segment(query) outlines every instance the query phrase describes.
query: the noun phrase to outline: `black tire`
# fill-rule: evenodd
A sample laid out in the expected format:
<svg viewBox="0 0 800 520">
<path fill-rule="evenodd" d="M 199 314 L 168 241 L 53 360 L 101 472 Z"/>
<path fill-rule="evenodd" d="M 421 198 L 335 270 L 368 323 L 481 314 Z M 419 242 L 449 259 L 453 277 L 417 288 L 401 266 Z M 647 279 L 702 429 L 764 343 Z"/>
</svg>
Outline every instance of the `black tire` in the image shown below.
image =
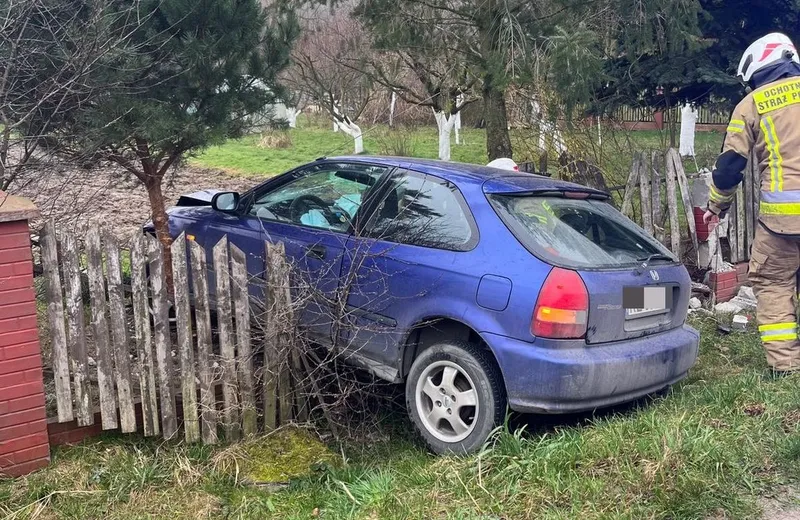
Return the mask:
<svg viewBox="0 0 800 520">
<path fill-rule="evenodd" d="M 506 412 L 506 395 L 501 373 L 490 353 L 471 343 L 455 341 L 448 341 L 431 346 L 420 353 L 413 363 L 406 382 L 406 400 L 408 412 L 418 433 L 433 452 L 439 454 L 453 453 L 464 454 L 479 450 L 485 443 L 492 430 L 502 423 Z M 453 375 L 452 368 L 457 372 L 450 383 L 445 382 L 445 373 Z M 443 396 L 435 401 L 430 396 L 434 389 Z M 461 403 L 450 397 L 464 396 Z M 473 397 L 477 406 L 470 405 Z M 445 388 L 455 389 L 449 393 Z M 426 386 L 426 380 L 430 380 L 430 385 Z M 469 392 L 470 385 L 475 392 Z"/>
</svg>

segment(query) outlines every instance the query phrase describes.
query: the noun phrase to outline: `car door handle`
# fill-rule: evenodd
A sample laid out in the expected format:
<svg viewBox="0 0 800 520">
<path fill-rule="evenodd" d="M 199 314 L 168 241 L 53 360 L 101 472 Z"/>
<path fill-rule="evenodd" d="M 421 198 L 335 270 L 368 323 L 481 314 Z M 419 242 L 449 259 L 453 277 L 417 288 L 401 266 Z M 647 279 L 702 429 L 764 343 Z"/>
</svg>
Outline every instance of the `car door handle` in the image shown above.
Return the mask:
<svg viewBox="0 0 800 520">
<path fill-rule="evenodd" d="M 307 256 L 318 259 L 324 259 L 326 255 L 326 250 L 325 246 L 319 245 L 310 246 L 307 250 Z"/>
</svg>

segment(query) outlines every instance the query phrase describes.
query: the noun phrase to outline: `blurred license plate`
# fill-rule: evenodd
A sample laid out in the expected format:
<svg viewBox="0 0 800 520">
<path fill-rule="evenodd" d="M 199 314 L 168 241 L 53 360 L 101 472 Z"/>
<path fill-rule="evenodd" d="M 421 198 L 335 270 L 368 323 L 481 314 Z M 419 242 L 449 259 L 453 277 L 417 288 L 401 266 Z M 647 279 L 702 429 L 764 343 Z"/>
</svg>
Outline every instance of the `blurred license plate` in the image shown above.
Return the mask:
<svg viewBox="0 0 800 520">
<path fill-rule="evenodd" d="M 638 317 L 644 315 L 650 315 L 666 313 L 671 307 L 671 291 L 667 291 L 667 288 L 662 286 L 652 286 L 648 287 L 623 287 L 623 307 L 625 308 L 626 318 Z"/>
</svg>

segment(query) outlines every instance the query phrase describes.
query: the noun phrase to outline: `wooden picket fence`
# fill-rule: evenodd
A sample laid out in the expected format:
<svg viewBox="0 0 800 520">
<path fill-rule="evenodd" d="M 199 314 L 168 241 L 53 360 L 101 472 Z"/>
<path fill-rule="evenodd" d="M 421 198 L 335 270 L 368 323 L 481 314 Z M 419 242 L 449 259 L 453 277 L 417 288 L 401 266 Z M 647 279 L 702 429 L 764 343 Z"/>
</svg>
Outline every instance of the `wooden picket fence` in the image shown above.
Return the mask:
<svg viewBox="0 0 800 520">
<path fill-rule="evenodd" d="M 58 422 L 76 421 L 81 426 L 92 425 L 98 407 L 103 430 L 119 428 L 124 434 L 141 430 L 147 436 L 161 435 L 168 439 L 176 438 L 181 421 L 186 442 L 216 443 L 221 429 L 226 440 L 235 440 L 294 420 L 307 421 L 310 405 L 302 384 L 300 355 L 290 349 L 294 332 L 288 266 L 283 245 L 266 243 L 264 337 L 254 349 L 249 283 L 244 253 L 224 237 L 212 248 L 216 298 L 216 342 L 213 333 L 209 299 L 206 250 L 182 234 L 171 246 L 174 291 L 170 294 L 164 268 L 162 246 L 155 238 L 140 233 L 133 237 L 126 252 L 112 235 L 94 227 L 86 235 L 82 249 L 72 233 L 59 233 L 49 221 L 41 234 L 41 249 L 52 350 L 52 362 Z M 130 259 L 130 285 L 124 284 L 121 260 L 127 252 Z M 84 264 L 89 298 L 84 301 Z M 136 404 L 141 406 L 141 418 L 137 421 Z M 173 340 L 178 354 L 173 358 Z M 88 327 L 86 316 L 87 302 L 89 309 Z M 96 361 L 90 364 L 90 351 Z"/>
<path fill-rule="evenodd" d="M 621 211 L 635 220 L 649 233 L 669 247 L 676 256 L 683 258 L 682 244 L 690 242 L 696 258 L 699 245 L 695 223 L 689 178 L 684 169 L 682 160 L 677 150 L 669 149 L 668 151 L 638 152 L 634 155 L 633 165 L 625 186 Z M 727 234 L 720 237 L 726 239 L 730 247 L 730 261 L 734 263 L 748 260 L 757 220 L 760 197 L 760 175 L 757 166 L 751 158 L 745 173 L 745 177 L 736 199 L 729 212 Z"/>
<path fill-rule="evenodd" d="M 680 194 L 683 210 L 687 224 L 687 234 L 691 239 L 696 252 L 698 248 L 698 244 L 689 184 L 679 153 L 673 148 L 664 153 L 657 151 L 650 153 L 636 152 L 626 185 L 621 210 L 625 214 L 632 217 L 633 203 L 638 193 L 639 208 L 638 221 L 646 231 L 663 243 L 669 244 L 670 250 L 681 259 L 682 225 L 679 215 L 680 206 L 677 195 Z M 662 198 L 662 181 L 665 186 L 665 197 Z M 665 234 L 669 229 L 669 241 Z"/>
</svg>

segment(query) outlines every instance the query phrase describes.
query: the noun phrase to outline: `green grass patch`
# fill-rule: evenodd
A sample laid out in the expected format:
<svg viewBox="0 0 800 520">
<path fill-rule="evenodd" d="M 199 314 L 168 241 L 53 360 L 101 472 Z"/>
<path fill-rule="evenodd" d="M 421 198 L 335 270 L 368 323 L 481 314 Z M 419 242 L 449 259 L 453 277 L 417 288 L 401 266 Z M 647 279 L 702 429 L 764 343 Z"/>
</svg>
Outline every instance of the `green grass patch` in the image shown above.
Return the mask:
<svg viewBox="0 0 800 520">
<path fill-rule="evenodd" d="M 189 160 L 197 166 L 223 169 L 233 173 L 263 177 L 279 174 L 322 156 L 350 155 L 353 151 L 353 140 L 341 132 L 335 132 L 322 120 L 300 119 L 299 128 L 282 131 L 273 131 L 260 135 L 251 135 L 208 148 Z M 634 151 L 665 150 L 669 144 L 667 133 L 657 131 L 639 131 L 605 130 L 600 139 L 592 129 L 568 132 L 564 138 L 571 151 L 577 156 L 586 158 L 603 169 L 608 185 L 624 184 L 631 166 Z M 392 129 L 381 125 L 363 127 L 365 154 L 400 156 L 435 159 L 438 155 L 438 134 L 434 124 L 423 127 L 404 127 Z M 484 129 L 462 128 L 462 143 L 457 145 L 453 136 L 451 149 L 452 161 L 479 164 L 487 164 L 486 137 Z M 687 172 L 694 172 L 699 168 L 712 166 L 722 142 L 722 135 L 715 132 L 697 132 L 696 147 L 697 158 L 685 160 Z M 539 162 L 539 135 L 531 129 L 511 129 L 514 160 Z M 551 152 L 548 170 L 555 173 L 558 169 L 557 154 Z"/>
<path fill-rule="evenodd" d="M 307 437 L 267 438 L 229 447 L 187 446 L 134 437 L 111 436 L 75 447 L 55 449 L 52 466 L 26 478 L 0 481 L 0 517 L 19 518 L 271 518 L 280 519 L 337 518 L 367 519 L 446 518 L 450 519 L 523 518 L 551 519 L 660 518 L 760 518 L 759 498 L 797 480 L 800 455 L 800 387 L 797 376 L 774 380 L 767 376 L 762 350 L 756 333 L 720 335 L 713 320 L 695 320 L 702 333 L 700 361 L 688 377 L 667 395 L 592 416 L 546 417 L 524 416 L 499 429 L 481 453 L 467 457 L 433 457 L 420 446 L 401 417 L 377 427 L 384 442 L 346 442 L 329 450 Z M 251 481 L 289 479 L 289 486 L 279 490 L 251 485 Z"/>
<path fill-rule="evenodd" d="M 271 147 L 262 145 L 262 135 L 251 135 L 208 148 L 189 161 L 198 166 L 217 168 L 245 175 L 269 176 L 278 174 L 320 157 L 327 156 L 349 155 L 353 153 L 353 139 L 340 132 L 334 133 L 330 128 L 311 127 L 288 130 L 290 145 L 286 147 Z M 402 129 L 392 130 L 382 127 L 364 130 L 364 141 L 365 153 L 373 155 L 398 155 L 436 159 L 438 152 L 437 132 L 435 128 Z M 453 146 L 452 159 L 459 162 L 486 163 L 485 133 L 481 130 L 466 129 L 463 133 L 464 145 Z"/>
</svg>

